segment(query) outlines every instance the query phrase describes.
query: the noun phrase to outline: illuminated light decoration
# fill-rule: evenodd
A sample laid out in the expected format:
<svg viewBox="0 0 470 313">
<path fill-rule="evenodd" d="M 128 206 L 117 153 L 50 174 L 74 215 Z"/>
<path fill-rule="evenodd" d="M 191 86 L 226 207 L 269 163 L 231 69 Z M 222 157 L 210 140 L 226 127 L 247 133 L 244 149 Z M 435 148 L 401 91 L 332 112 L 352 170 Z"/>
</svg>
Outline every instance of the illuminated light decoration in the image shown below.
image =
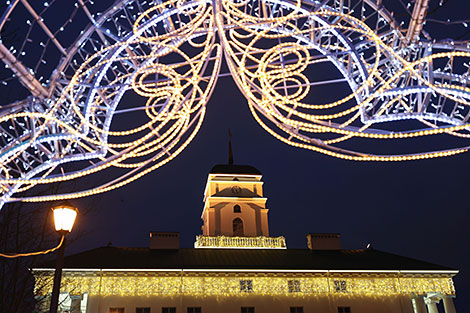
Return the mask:
<svg viewBox="0 0 470 313">
<path fill-rule="evenodd" d="M 358 295 L 375 297 L 382 296 L 409 295 L 410 293 L 423 294 L 430 292 L 438 292 L 449 295 L 455 295 L 455 291 L 452 278 L 444 275 L 438 276 L 421 275 L 411 276 L 388 274 L 355 274 L 287 273 L 277 274 L 260 272 L 255 275 L 242 272 L 232 273 L 176 272 L 164 272 L 144 271 L 123 273 L 110 271 L 101 271 L 91 272 L 81 271 L 77 272 L 65 270 L 60 291 L 75 294 L 82 294 L 86 292 L 90 295 L 113 296 L 175 296 L 179 295 L 196 296 L 212 296 L 245 297 L 260 295 L 274 296 L 279 295 L 294 297 L 351 296 Z M 36 289 L 47 295 L 51 288 L 51 271 L 43 270 L 35 270 Z M 253 292 L 247 293 L 240 289 L 240 279 L 253 281 Z M 292 278 L 300 282 L 300 291 L 295 293 L 289 292 L 288 283 Z M 335 281 L 345 281 L 346 287 L 345 291 L 337 292 L 335 288 Z"/>
<path fill-rule="evenodd" d="M 252 249 L 287 249 L 285 237 L 281 236 L 277 237 L 267 237 L 263 236 L 253 237 L 245 237 L 213 236 L 215 237 L 198 235 L 194 244 L 194 248 L 230 248 L 237 249 L 235 248 Z"/>
<path fill-rule="evenodd" d="M 77 216 L 78 210 L 68 205 L 60 205 L 53 208 L 52 207 L 53 213 L 55 230 L 59 232 L 71 232 Z"/>
<path fill-rule="evenodd" d="M 0 109 L 0 207 L 8 201 L 25 201 L 32 202 L 62 200 L 94 195 L 121 187 L 140 178 L 172 160 L 192 141 L 202 124 L 207 104 L 221 70 L 221 62 L 223 54 L 230 72 L 247 100 L 252 116 L 267 132 L 286 144 L 343 159 L 358 161 L 403 161 L 452 156 L 468 151 L 470 104 L 470 45 L 420 40 L 408 44 L 404 31 L 399 28 L 389 12 L 372 0 L 356 0 L 359 11 L 349 7 L 342 1 L 249 0 L 191 1 L 168 0 L 160 3 L 153 1 L 123 0 L 103 12 L 96 11 L 93 4 L 79 0 L 69 18 L 55 32 L 44 17 L 56 4 L 37 9 L 26 0 L 10 2 L 0 22 L 0 31 L 25 18 L 15 18 L 21 3 L 34 18 L 21 46 L 5 47 L 7 40 L 0 43 L 0 57 L 13 74 L 11 80 L 16 80 L 30 91 L 31 97 Z M 449 141 L 434 140 L 447 145 L 421 152 L 377 154 L 352 150 L 351 145 L 362 139 L 364 151 L 372 151 L 370 140 L 397 141 L 424 136 L 444 136 L 462 140 L 451 147 Z M 39 185 L 75 180 L 100 173 L 106 169 L 110 181 L 90 185 L 85 189 L 64 194 L 37 196 L 13 196 L 25 191 L 34 192 Z M 313 103 L 319 86 L 346 83 L 351 93 L 323 103 Z M 337 69 L 338 78 L 314 80 L 312 74 L 327 62 Z M 65 30 L 75 32 L 76 42 L 67 48 L 60 36 Z M 64 57 L 58 65 L 47 59 L 46 49 L 54 49 Z M 407 130 L 394 130 L 398 121 L 415 121 Z M 41 33 L 49 39 L 38 42 L 31 35 Z M 40 49 L 41 53 L 25 56 L 29 49 Z M 83 11 L 88 20 L 80 20 L 78 11 Z"/>
</svg>

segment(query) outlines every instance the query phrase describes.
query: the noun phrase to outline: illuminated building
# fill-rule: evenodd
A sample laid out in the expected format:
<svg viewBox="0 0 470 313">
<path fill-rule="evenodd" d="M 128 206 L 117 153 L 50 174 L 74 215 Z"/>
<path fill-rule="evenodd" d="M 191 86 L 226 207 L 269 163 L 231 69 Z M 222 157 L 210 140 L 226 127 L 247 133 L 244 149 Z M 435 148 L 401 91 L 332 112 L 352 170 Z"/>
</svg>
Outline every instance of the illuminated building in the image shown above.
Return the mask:
<svg viewBox="0 0 470 313">
<path fill-rule="evenodd" d="M 452 277 L 459 272 L 453 269 L 372 249 L 354 250 L 340 249 L 339 234 L 308 234 L 308 249 L 287 249 L 284 237 L 269 237 L 268 217 L 261 173 L 251 166 L 234 165 L 231 161 L 226 165 L 217 165 L 210 171 L 204 195 L 202 235 L 196 237 L 195 248 L 179 248 L 179 233 L 151 232 L 150 248 L 101 247 L 66 257 L 62 287 L 63 309 L 73 313 L 174 313 L 226 313 L 271 313 L 275 312 L 298 313 L 309 312 L 332 313 L 439 313 L 437 303 L 443 301 L 445 309 L 440 313 L 456 313 L 452 299 L 455 295 Z M 46 295 L 50 292 L 53 264 L 33 270 L 36 277 L 36 293 Z"/>
</svg>

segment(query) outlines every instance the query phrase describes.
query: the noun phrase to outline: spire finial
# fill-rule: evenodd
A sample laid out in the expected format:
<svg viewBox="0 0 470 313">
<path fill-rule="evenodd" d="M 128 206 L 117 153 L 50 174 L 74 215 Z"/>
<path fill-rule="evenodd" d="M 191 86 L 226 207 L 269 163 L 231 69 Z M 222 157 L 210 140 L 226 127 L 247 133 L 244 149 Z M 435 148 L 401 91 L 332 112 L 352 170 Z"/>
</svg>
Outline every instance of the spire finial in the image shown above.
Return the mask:
<svg viewBox="0 0 470 313">
<path fill-rule="evenodd" d="M 229 165 L 233 165 L 234 161 L 233 158 L 233 154 L 231 140 L 232 135 L 230 129 L 228 129 L 229 142 L 228 153 L 229 154 L 228 157 L 228 163 Z"/>
</svg>

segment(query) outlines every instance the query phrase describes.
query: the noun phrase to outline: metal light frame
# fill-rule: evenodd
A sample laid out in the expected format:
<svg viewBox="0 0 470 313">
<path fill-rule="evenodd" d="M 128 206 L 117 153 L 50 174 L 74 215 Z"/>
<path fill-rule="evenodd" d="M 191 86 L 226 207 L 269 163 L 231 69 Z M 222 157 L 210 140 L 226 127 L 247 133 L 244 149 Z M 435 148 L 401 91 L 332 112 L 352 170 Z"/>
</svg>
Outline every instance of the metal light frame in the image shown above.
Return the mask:
<svg viewBox="0 0 470 313">
<path fill-rule="evenodd" d="M 107 8 L 81 0 L 74 6 L 61 0 L 39 3 L 23 0 L 12 0 L 0 20 L 0 31 L 5 34 L 26 17 L 27 26 L 21 25 L 24 40 L 7 47 L 8 37 L 0 44 L 0 57 L 13 75 L 4 81 L 6 89 L 19 84 L 29 91 L 30 97 L 0 109 L 0 206 L 9 201 L 37 202 L 70 199 L 98 194 L 121 187 L 140 178 L 172 160 L 191 142 L 203 122 L 207 103 L 219 77 L 229 74 L 221 72 L 222 59 L 226 62 L 230 73 L 246 98 L 251 112 L 259 124 L 269 133 L 284 143 L 347 160 L 362 161 L 405 161 L 450 156 L 468 151 L 470 107 L 470 46 L 467 42 L 433 41 L 420 37 L 427 0 L 416 1 L 412 19 L 407 30 L 403 30 L 379 1 L 365 0 L 302 0 L 236 0 L 154 1 L 122 0 Z M 108 171 L 109 181 L 64 194 L 26 197 L 13 196 L 41 185 L 79 179 Z M 395 152 L 392 144 L 389 153 L 372 153 L 371 141 L 395 142 L 413 138 L 437 136 L 426 151 L 414 151 L 416 145 L 410 144 L 408 153 Z M 345 83 L 351 94 L 325 103 L 311 103 L 315 88 Z M 310 74 L 324 63 L 332 64 L 339 74 L 337 78 L 312 81 Z M 142 125 L 117 129 L 112 124 L 119 116 L 140 114 Z M 61 5 L 70 9 L 61 23 L 53 9 Z M 128 95 L 141 99 L 135 106 L 129 106 Z M 396 128 L 407 121 L 414 122 L 404 130 Z"/>
</svg>

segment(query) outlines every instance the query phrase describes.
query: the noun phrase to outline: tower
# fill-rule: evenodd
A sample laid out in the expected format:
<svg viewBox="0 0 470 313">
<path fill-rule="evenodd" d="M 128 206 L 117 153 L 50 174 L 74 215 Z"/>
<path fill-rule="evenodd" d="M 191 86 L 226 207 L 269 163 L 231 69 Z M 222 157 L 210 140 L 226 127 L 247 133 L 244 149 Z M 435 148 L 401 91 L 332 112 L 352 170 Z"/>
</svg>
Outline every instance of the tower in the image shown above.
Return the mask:
<svg viewBox="0 0 470 313">
<path fill-rule="evenodd" d="M 263 185 L 261 172 L 252 166 L 234 164 L 231 146 L 229 141 L 229 160 L 228 164 L 215 165 L 209 173 L 204 193 L 204 205 L 201 217 L 203 221 L 202 236 L 196 236 L 195 248 L 212 247 L 249 248 L 285 248 L 285 237 L 269 237 L 268 212 L 266 205 L 267 199 L 263 195 Z"/>
<path fill-rule="evenodd" d="M 202 214 L 203 225 L 202 228 L 204 236 L 254 237 L 261 236 L 269 237 L 268 218 L 268 210 L 266 207 L 267 198 L 263 197 L 263 182 L 261 181 L 262 175 L 257 169 L 251 166 L 235 165 L 215 165 L 209 173 L 204 195 L 204 206 Z"/>
</svg>

